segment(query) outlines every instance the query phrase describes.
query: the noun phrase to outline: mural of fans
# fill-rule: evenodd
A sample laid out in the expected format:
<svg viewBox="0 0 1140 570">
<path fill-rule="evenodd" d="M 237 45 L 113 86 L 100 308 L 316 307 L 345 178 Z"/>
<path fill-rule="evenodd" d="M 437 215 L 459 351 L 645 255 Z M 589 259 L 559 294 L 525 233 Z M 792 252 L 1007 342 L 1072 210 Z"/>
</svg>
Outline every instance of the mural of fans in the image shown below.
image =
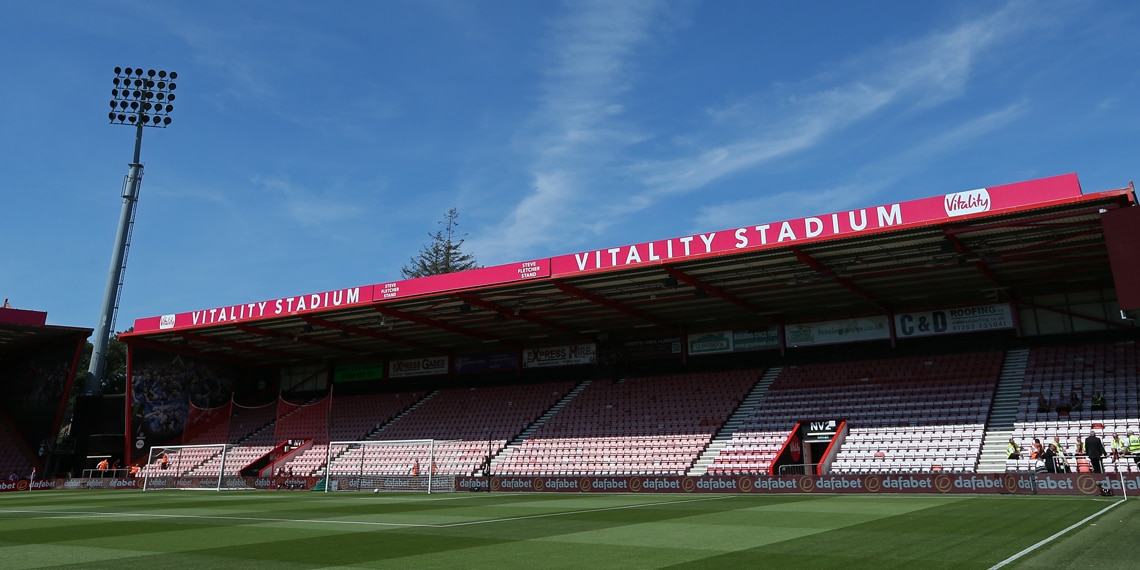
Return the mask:
<svg viewBox="0 0 1140 570">
<path fill-rule="evenodd" d="M 133 363 L 131 383 L 132 430 L 145 434 L 152 442 L 169 441 L 181 435 L 190 403 L 200 407 L 211 407 L 223 404 L 231 398 L 234 372 L 221 365 L 166 355 L 155 357 L 141 358 Z"/>
</svg>

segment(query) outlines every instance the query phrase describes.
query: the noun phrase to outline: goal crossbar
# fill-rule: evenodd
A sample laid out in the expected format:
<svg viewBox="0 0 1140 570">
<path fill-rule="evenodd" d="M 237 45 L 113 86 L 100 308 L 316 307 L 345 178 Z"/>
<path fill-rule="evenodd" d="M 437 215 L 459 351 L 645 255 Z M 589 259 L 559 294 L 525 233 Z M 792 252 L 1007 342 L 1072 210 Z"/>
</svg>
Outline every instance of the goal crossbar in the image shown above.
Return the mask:
<svg viewBox="0 0 1140 570">
<path fill-rule="evenodd" d="M 200 486 L 192 485 L 184 487 L 163 485 L 164 488 L 172 488 L 200 490 L 221 490 L 228 452 L 234 446 L 224 444 L 168 445 L 151 447 L 148 453 L 148 459 L 143 470 L 143 492 L 151 487 L 152 479 L 194 480 L 203 483 L 207 480 L 214 479 L 214 486 Z M 214 459 L 220 460 L 217 477 L 189 477 L 191 471 Z M 189 454 L 189 458 L 183 457 Z"/>
<path fill-rule="evenodd" d="M 425 491 L 430 494 L 434 491 L 449 490 L 440 488 L 439 483 L 441 479 L 436 472 L 436 449 L 441 440 L 429 439 L 412 440 L 366 440 L 330 442 L 325 463 L 324 492 L 351 490 L 362 491 L 370 488 L 375 491 Z"/>
</svg>

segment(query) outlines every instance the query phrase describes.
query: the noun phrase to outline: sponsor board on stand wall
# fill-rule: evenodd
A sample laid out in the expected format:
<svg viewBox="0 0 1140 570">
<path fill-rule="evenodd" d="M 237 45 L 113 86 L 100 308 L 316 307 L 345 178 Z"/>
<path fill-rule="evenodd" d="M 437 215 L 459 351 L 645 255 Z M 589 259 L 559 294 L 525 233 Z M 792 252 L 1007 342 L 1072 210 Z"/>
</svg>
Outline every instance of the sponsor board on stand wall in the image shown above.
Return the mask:
<svg viewBox="0 0 1140 570">
<path fill-rule="evenodd" d="M 634 360 L 645 360 L 677 356 L 682 353 L 681 337 L 667 337 L 663 338 L 630 340 L 622 343 L 621 348 L 622 355 L 627 359 Z"/>
<path fill-rule="evenodd" d="M 975 332 L 1014 328 L 1012 309 L 1009 304 L 991 304 L 929 311 L 901 313 L 895 315 L 896 335 L 900 338 Z"/>
<path fill-rule="evenodd" d="M 761 329 L 730 330 L 693 333 L 687 334 L 688 354 L 693 356 L 711 354 L 752 351 L 779 348 L 780 342 L 778 325 L 775 325 Z"/>
<path fill-rule="evenodd" d="M 518 351 L 503 351 L 490 353 L 457 356 L 453 359 L 452 371 L 459 374 L 519 369 L 520 359 Z"/>
<path fill-rule="evenodd" d="M 369 363 L 341 364 L 337 365 L 334 369 L 333 379 L 334 383 L 352 382 L 383 379 L 385 366 L 382 362 L 373 362 Z"/>
<path fill-rule="evenodd" d="M 456 490 L 488 490 L 494 492 L 525 492 L 718 493 L 776 493 L 953 494 L 1006 494 L 1099 495 L 1103 485 L 1120 494 L 1126 487 L 1129 493 L 1140 492 L 1140 474 L 1128 474 L 1122 479 L 1116 474 L 1031 474 L 1025 473 L 973 474 L 930 473 L 926 474 L 852 474 L 836 475 L 748 476 L 525 476 L 457 477 Z"/>
<path fill-rule="evenodd" d="M 596 344 L 592 343 L 532 348 L 523 350 L 523 368 L 530 368 L 590 364 L 596 363 Z"/>
<path fill-rule="evenodd" d="M 869 317 L 786 325 L 786 344 L 791 347 L 820 345 L 864 341 L 890 339 L 890 333 L 889 322 L 886 316 L 874 316 Z"/>
<path fill-rule="evenodd" d="M 445 355 L 410 359 L 394 360 L 389 363 L 389 378 L 401 378 L 447 374 L 449 367 L 449 357 Z"/>
</svg>

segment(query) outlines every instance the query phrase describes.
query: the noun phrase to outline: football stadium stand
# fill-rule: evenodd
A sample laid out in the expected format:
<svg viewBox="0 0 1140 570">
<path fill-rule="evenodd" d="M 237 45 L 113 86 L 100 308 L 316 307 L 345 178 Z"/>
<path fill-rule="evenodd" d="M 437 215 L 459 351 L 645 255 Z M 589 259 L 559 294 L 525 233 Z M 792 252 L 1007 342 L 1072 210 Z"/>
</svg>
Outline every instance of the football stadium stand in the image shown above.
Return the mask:
<svg viewBox="0 0 1140 570">
<path fill-rule="evenodd" d="M 362 490 L 366 482 L 348 483 L 352 475 L 477 477 L 682 476 L 756 476 L 790 474 L 905 474 L 1034 472 L 1041 468 L 1030 452 L 1033 438 L 1060 442 L 1076 472 L 1090 469 L 1079 443 L 1093 431 L 1108 445 L 1112 434 L 1140 431 L 1139 264 L 1119 261 L 1140 236 L 1140 212 L 1133 187 L 1085 194 L 1072 174 L 873 207 L 433 276 L 138 319 L 125 335 L 131 372 L 121 448 L 89 455 L 146 463 L 152 448 L 178 444 L 143 468 L 146 476 L 257 478 L 273 473 L 338 483 L 339 490 Z M 8 409 L 19 432 L 0 419 L 0 470 L 27 470 L 37 463 L 26 434 L 44 430 Z M 1131 456 L 1105 460 L 1107 471 L 1137 471 Z M 1005 458 L 1010 438 L 1021 445 L 1021 459 Z M 5 394 L 20 393 L 18 381 L 8 381 Z M 27 357 L 7 368 L 28 367 Z"/>
<path fill-rule="evenodd" d="M 647 473 L 682 475 L 691 467 L 700 453 L 759 377 L 758 370 L 736 372 L 674 375 L 595 382 L 539 427 L 524 441 L 512 447 L 493 468 L 494 472 L 531 475 L 623 475 Z"/>
</svg>

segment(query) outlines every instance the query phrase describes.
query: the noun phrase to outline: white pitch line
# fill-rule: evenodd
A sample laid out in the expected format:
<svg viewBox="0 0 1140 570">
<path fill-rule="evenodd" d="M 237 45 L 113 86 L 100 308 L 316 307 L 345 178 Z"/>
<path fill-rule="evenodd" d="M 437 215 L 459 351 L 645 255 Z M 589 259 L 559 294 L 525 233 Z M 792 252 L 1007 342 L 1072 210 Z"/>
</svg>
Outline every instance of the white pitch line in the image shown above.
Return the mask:
<svg viewBox="0 0 1140 570">
<path fill-rule="evenodd" d="M 1118 501 L 1068 527 L 1006 559 L 991 567 L 989 570 L 995 570 L 1003 567 L 1011 563 L 1045 545 L 1062 536 L 1070 531 L 1103 514 L 1109 510 L 1123 504 L 1124 501 Z"/>
</svg>

